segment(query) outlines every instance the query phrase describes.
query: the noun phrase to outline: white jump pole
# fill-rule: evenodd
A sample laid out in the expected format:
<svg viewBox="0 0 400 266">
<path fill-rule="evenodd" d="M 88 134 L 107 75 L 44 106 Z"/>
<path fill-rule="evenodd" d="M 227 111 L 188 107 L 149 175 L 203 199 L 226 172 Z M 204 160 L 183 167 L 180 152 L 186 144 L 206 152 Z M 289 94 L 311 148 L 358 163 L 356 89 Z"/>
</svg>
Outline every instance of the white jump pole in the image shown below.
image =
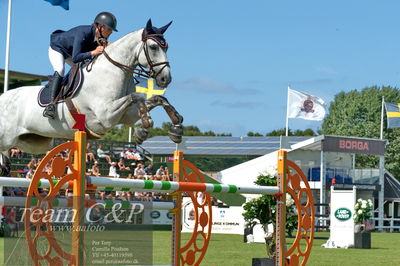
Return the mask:
<svg viewBox="0 0 400 266">
<path fill-rule="evenodd" d="M 154 191 L 168 193 L 166 192 L 185 191 L 196 191 L 218 193 L 252 194 L 264 194 L 271 195 L 279 193 L 280 191 L 279 187 L 275 186 L 239 186 L 228 184 L 199 183 L 191 182 L 181 182 L 159 181 L 132 179 L 120 179 L 104 177 L 87 176 L 87 182 L 88 186 L 87 190 L 101 190 L 112 191 L 116 190 L 127 191 L 138 191 L 138 189 L 142 191 Z M 30 183 L 29 179 L 16 178 L 0 177 L 0 185 L 4 186 L 19 187 L 28 187 Z M 49 188 L 50 184 L 48 180 L 42 178 L 38 187 L 43 188 Z M 62 187 L 63 189 L 70 188 L 70 183 L 65 183 Z"/>
</svg>

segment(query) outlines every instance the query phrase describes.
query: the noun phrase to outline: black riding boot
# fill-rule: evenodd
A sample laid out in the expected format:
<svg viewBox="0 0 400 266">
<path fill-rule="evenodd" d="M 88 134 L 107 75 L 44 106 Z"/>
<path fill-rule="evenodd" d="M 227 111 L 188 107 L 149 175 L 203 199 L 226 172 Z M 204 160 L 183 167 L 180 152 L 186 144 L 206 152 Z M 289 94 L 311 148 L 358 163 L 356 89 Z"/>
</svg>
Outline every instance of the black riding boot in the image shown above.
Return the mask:
<svg viewBox="0 0 400 266">
<path fill-rule="evenodd" d="M 57 71 L 55 71 L 52 80 L 50 80 L 49 85 L 51 96 L 51 101 L 49 105 L 47 105 L 43 113 L 43 116 L 49 118 L 54 119 L 56 111 L 56 106 L 54 102 L 60 91 L 63 78 Z"/>
</svg>

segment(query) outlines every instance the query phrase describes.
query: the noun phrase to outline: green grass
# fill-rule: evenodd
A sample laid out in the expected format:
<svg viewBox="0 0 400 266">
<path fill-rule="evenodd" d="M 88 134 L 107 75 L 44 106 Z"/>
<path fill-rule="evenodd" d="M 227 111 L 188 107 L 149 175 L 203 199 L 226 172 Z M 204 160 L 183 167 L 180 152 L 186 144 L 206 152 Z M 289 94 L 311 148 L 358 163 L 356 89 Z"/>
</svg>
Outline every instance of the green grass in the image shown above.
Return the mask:
<svg viewBox="0 0 400 266">
<path fill-rule="evenodd" d="M 327 240 L 319 239 L 315 239 L 313 245 L 311 256 L 307 265 L 338 265 L 342 266 L 349 265 L 400 265 L 399 261 L 400 245 L 400 233 L 372 233 L 372 249 L 326 249 L 320 246 Z M 243 237 L 239 235 L 230 235 L 214 234 L 211 238 L 206 257 L 204 259 L 202 265 L 241 265 L 239 266 L 251 265 L 251 258 L 260 257 L 264 257 L 265 252 L 265 248 L 264 244 L 258 243 L 248 244 L 243 242 Z M 154 231 L 153 236 L 154 246 L 153 260 L 154 265 L 170 264 L 171 248 L 171 233 L 164 231 Z M 191 236 L 188 234 L 182 234 L 183 244 Z M 4 244 L 3 239 L 0 239 L 0 250 L 4 250 Z M 114 231 L 113 234 L 126 234 L 126 231 Z M 328 233 L 318 233 L 317 236 L 328 236 Z M 3 252 L 0 252 L 0 261 L 3 262 Z M 289 245 L 293 239 L 288 239 Z"/>
</svg>

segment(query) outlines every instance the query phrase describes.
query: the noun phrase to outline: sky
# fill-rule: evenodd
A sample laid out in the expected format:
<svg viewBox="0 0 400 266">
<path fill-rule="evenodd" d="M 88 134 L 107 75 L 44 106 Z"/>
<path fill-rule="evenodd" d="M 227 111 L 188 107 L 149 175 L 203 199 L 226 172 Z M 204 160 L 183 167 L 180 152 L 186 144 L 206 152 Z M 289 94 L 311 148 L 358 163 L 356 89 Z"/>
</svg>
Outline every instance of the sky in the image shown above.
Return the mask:
<svg viewBox="0 0 400 266">
<path fill-rule="evenodd" d="M 399 1 L 344 0 L 326 1 L 315 0 L 299 1 L 238 1 L 232 0 L 174 1 L 156 0 L 148 1 L 126 0 L 70 0 L 70 10 L 66 11 L 43 0 L 12 0 L 12 11 L 10 63 L 10 70 L 50 76 L 53 72 L 47 54 L 50 33 L 57 29 L 67 30 L 75 26 L 91 24 L 96 14 L 102 11 L 112 12 L 118 19 L 118 32 L 112 34 L 109 40 L 114 41 L 131 32 L 144 26 L 150 17 L 154 25 L 160 27 L 173 20 L 165 36 L 169 44 L 168 57 L 171 65 L 172 81 L 167 90 L 166 97 L 185 118 L 184 125 L 196 125 L 203 131 L 211 130 L 217 133 L 230 133 L 234 136 L 245 136 L 250 131 L 262 134 L 285 127 L 286 115 L 287 87 L 321 97 L 328 106 L 338 92 L 358 90 L 374 85 L 399 87 L 400 75 L 400 29 L 398 21 Z M 8 0 L 0 0 L 0 68 L 4 68 L 5 54 Z M 317 130 L 321 128 L 322 122 L 297 119 L 289 119 L 289 128 L 294 130 L 310 128 Z M 156 127 L 170 120 L 160 106 L 151 112 Z"/>
</svg>

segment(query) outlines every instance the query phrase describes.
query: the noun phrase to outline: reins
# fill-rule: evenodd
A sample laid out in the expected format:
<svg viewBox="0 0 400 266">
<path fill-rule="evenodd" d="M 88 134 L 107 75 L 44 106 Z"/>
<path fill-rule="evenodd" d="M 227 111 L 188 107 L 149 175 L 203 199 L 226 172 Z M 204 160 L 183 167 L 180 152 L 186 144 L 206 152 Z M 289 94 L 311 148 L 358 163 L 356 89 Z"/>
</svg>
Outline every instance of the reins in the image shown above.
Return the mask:
<svg viewBox="0 0 400 266">
<path fill-rule="evenodd" d="M 153 38 L 158 37 L 162 37 L 162 34 L 146 34 L 142 39 L 142 45 L 146 58 L 147 62 L 149 66 L 149 70 L 146 70 L 143 66 L 139 64 L 139 69 L 120 63 L 111 58 L 109 54 L 108 54 L 104 48 L 103 53 L 106 58 L 109 62 L 121 69 L 129 74 L 136 74 L 136 75 L 148 78 L 150 77 L 155 78 L 160 74 L 165 67 L 170 66 L 168 61 L 156 63 L 153 63 L 148 52 L 148 48 L 147 41 L 149 39 L 155 40 L 156 43 L 161 47 L 160 43 Z M 89 73 L 92 69 L 93 63 L 97 59 L 96 55 L 89 63 L 86 67 L 86 69 Z M 106 47 L 106 40 L 100 38 L 96 40 L 100 46 Z M 158 66 L 163 65 L 163 67 L 157 72 L 155 72 L 154 67 Z"/>
</svg>

